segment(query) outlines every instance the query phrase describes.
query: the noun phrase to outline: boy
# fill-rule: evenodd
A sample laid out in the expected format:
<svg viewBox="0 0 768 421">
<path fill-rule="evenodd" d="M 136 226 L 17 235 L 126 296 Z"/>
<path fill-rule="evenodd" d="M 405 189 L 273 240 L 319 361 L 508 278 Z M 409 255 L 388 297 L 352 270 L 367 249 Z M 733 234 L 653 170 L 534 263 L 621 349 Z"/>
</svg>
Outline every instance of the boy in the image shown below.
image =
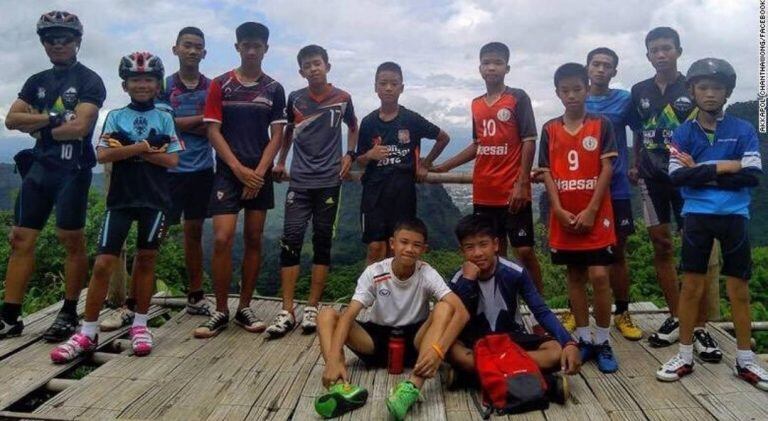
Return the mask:
<svg viewBox="0 0 768 421">
<path fill-rule="evenodd" d="M 425 380 L 434 376 L 448 350 L 470 317 L 459 299 L 448 287 L 440 275 L 431 267 L 418 259 L 427 250 L 427 229 L 422 221 L 416 218 L 399 222 L 389 242 L 395 256 L 370 265 L 358 279 L 356 290 L 346 310 L 340 314 L 328 306 L 319 312 L 317 330 L 323 357 L 326 364 L 322 380 L 329 393 L 317 399 L 316 410 L 324 417 L 335 416 L 364 404 L 368 393 L 364 389 L 349 384 L 343 350 L 345 344 L 368 366 L 379 367 L 387 366 L 388 342 L 394 330 L 400 330 L 405 342 L 405 365 L 414 367 L 409 380 L 401 382 L 395 387 L 386 402 L 390 412 L 397 420 L 402 420 L 411 406 L 415 403 Z M 355 320 L 362 309 L 368 307 L 369 322 L 359 322 Z M 429 300 L 436 301 L 433 311 L 429 312 Z"/>
<path fill-rule="evenodd" d="M 327 83 L 327 75 L 331 67 L 326 49 L 316 45 L 308 45 L 298 52 L 299 73 L 308 81 L 308 87 L 289 94 L 286 110 L 288 121 L 278 162 L 273 171 L 274 180 L 280 181 L 285 174 L 285 163 L 292 144 L 295 145 L 290 174 L 290 185 L 286 195 L 283 236 L 280 255 L 283 308 L 265 332 L 272 338 L 280 337 L 291 331 L 295 327 L 294 302 L 294 292 L 300 269 L 300 256 L 307 223 L 312 219 L 314 256 L 308 303 L 304 308 L 301 326 L 305 333 L 314 332 L 316 326 L 317 306 L 322 294 L 329 271 L 332 240 L 340 195 L 341 181 L 345 178 L 351 167 L 357 142 L 357 123 L 350 94 Z M 349 129 L 347 140 L 346 153 L 342 155 L 342 121 Z"/>
<path fill-rule="evenodd" d="M 170 205 L 167 170 L 178 164 L 178 153 L 182 148 L 176 136 L 172 115 L 154 107 L 154 101 L 161 88 L 164 71 L 160 58 L 146 52 L 136 52 L 122 58 L 119 67 L 119 75 L 131 100 L 128 106 L 110 112 L 107 116 L 97 150 L 98 163 L 113 163 L 112 177 L 107 198 L 107 208 L 99 238 L 99 248 L 88 289 L 84 320 L 80 332 L 73 335 L 68 341 L 52 350 L 50 355 L 53 363 L 67 363 L 85 354 L 94 352 L 98 344 L 98 317 L 107 293 L 109 281 L 133 221 L 137 222 L 137 250 L 132 276 L 137 304 L 130 336 L 134 356 L 146 356 L 152 351 L 153 337 L 147 326 L 147 314 L 154 285 L 154 271 L 158 248 L 165 231 L 165 214 Z"/>
<path fill-rule="evenodd" d="M 208 138 L 216 152 L 217 164 L 208 210 L 213 217 L 214 249 L 212 260 L 212 275 L 216 300 L 216 311 L 192 333 L 197 338 L 211 338 L 229 325 L 228 296 L 232 272 L 232 247 L 239 212 L 245 208 L 245 219 L 243 228 L 244 248 L 241 272 L 240 299 L 235 316 L 235 323 L 252 333 L 261 332 L 267 327 L 254 313 L 250 306 L 255 283 L 261 267 L 261 241 L 267 210 L 274 207 L 274 201 L 271 168 L 280 144 L 285 124 L 285 94 L 282 86 L 262 71 L 262 61 L 268 49 L 269 30 L 265 25 L 247 21 L 237 28 L 235 49 L 240 53 L 241 63 L 239 67 L 216 78 L 211 82 L 204 112 Z"/>
<path fill-rule="evenodd" d="M 402 68 L 394 62 L 385 62 L 378 66 L 375 76 L 375 90 L 381 102 L 381 107 L 367 115 L 361 122 L 357 156 L 357 162 L 366 169 L 362 179 L 363 190 L 361 202 L 361 222 L 363 234 L 362 239 L 368 246 L 367 263 L 371 264 L 388 257 L 387 240 L 392 236 L 393 228 L 399 220 L 415 217 L 417 208 L 415 182 L 424 180 L 431 165 L 450 141 L 448 134 L 418 114 L 398 104 L 399 97 L 404 90 Z M 435 139 L 436 143 L 425 158 L 420 158 L 421 138 Z"/>
<path fill-rule="evenodd" d="M 89 189 L 92 177 L 91 170 L 96 161 L 91 141 L 98 114 L 106 95 L 104 84 L 97 74 L 76 59 L 82 42 L 83 26 L 76 15 L 63 11 L 52 11 L 41 16 L 37 24 L 37 32 L 40 41 L 53 67 L 29 77 L 11 107 L 5 120 L 5 128 L 31 134 L 36 140 L 32 155 L 32 163 L 24 177 L 15 204 L 13 225 L 8 239 L 11 247 L 4 282 L 4 300 L 0 317 L 0 339 L 21 335 L 24 326 L 21 319 L 22 305 L 28 282 L 34 271 L 36 241 L 55 206 L 56 234 L 66 253 L 64 268 L 65 288 L 64 303 L 54 322 L 43 334 L 44 339 L 51 342 L 62 342 L 74 333 L 78 324 L 77 306 L 81 288 L 87 276 L 88 266 L 84 230 Z"/>
<path fill-rule="evenodd" d="M 760 389 L 768 392 L 768 371 L 759 366 L 754 353 L 750 347 L 751 326 L 748 281 L 752 272 L 751 249 L 748 237 L 749 205 L 751 187 L 757 186 L 762 169 L 758 139 L 754 128 L 748 122 L 724 113 L 723 108 L 735 86 L 736 74 L 730 63 L 720 59 L 708 58 L 693 62 L 687 74 L 687 82 L 695 102 L 699 110 L 695 119 L 682 124 L 673 134 L 669 170 L 671 181 L 682 188 L 684 222 L 681 265 L 683 275 L 679 306 L 680 338 L 679 353 L 662 366 L 655 376 L 661 381 L 674 381 L 693 372 L 693 344 L 694 328 L 701 296 L 705 294 L 708 263 L 714 238 L 720 240 L 723 257 L 722 274 L 726 276 L 727 287 L 736 335 L 737 349 L 734 374 Z"/>
<path fill-rule="evenodd" d="M 576 333 L 583 363 L 596 357 L 599 370 L 607 374 L 619 369 L 609 341 L 611 311 L 608 268 L 615 260 L 613 249 L 616 242 L 609 190 L 612 171 L 612 159 L 617 155 L 611 122 L 605 117 L 587 114 L 585 105 L 589 84 L 587 70 L 582 64 L 568 63 L 557 68 L 554 79 L 557 95 L 565 107 L 564 115 L 549 121 L 543 126 L 539 155 L 539 162 L 551 206 L 549 226 L 552 264 L 567 266 L 567 273 L 570 307 L 576 321 Z M 586 281 L 592 283 L 594 315 L 597 325 L 594 344 L 590 333 Z"/>
<path fill-rule="evenodd" d="M 480 51 L 480 73 L 486 85 L 487 93 L 472 100 L 473 141 L 463 151 L 434 168 L 434 172 L 446 172 L 475 159 L 473 175 L 473 213 L 487 215 L 493 219 L 498 230 L 497 235 L 500 241 L 500 256 L 507 257 L 507 238 L 515 254 L 531 276 L 539 293 L 543 292 L 540 267 L 534 249 L 534 231 L 530 179 L 531 169 L 535 152 L 536 128 L 530 97 L 523 90 L 505 86 L 505 76 L 510 70 L 509 62 L 510 50 L 504 43 L 493 42 L 483 46 Z"/>
<path fill-rule="evenodd" d="M 526 270 L 512 262 L 497 256 L 500 244 L 492 219 L 483 215 L 467 215 L 459 221 L 455 230 L 464 259 L 464 264 L 451 280 L 451 289 L 458 295 L 469 312 L 470 319 L 457 342 L 450 349 L 447 355 L 451 364 L 464 372 L 471 373 L 475 371 L 473 348 L 475 342 L 489 333 L 506 332 L 534 359 L 543 372 L 549 373 L 563 370 L 565 374 L 576 374 L 581 366 L 578 347 L 556 317 L 547 306 L 535 287 Z M 551 336 L 543 336 L 527 333 L 521 322 L 518 307 L 519 298 L 523 299 L 537 320 Z M 567 401 L 567 384 L 564 378 L 547 376 L 548 381 L 554 380 L 558 383 L 551 390 L 565 393 L 554 398 L 561 403 Z"/>
</svg>

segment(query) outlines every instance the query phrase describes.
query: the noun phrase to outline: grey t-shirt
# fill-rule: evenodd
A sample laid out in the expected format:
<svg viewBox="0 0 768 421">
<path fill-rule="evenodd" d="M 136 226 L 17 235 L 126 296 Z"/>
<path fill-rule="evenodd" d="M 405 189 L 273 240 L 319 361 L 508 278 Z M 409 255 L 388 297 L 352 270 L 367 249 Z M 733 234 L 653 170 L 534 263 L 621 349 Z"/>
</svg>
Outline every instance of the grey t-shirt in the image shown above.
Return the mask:
<svg viewBox="0 0 768 421">
<path fill-rule="evenodd" d="M 293 155 L 290 170 L 291 179 L 289 184 L 293 188 L 322 188 L 338 186 L 341 182 L 339 175 L 341 169 L 342 147 L 342 121 L 357 131 L 357 123 L 351 98 L 347 92 L 330 85 L 330 91 L 321 97 L 315 97 L 307 87 L 293 92 L 288 96 L 287 109 L 288 122 L 293 128 Z"/>
</svg>

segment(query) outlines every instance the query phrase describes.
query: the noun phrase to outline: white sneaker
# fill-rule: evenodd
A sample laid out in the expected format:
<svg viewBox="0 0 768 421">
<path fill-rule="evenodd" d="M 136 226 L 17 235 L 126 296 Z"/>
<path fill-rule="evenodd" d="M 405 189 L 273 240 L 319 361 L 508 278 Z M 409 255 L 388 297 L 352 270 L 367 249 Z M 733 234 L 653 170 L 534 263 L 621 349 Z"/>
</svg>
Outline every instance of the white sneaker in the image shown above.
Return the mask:
<svg viewBox="0 0 768 421">
<path fill-rule="evenodd" d="M 768 371 L 767 371 L 755 362 L 746 363 L 742 368 L 737 362 L 734 367 L 734 371 L 735 375 L 750 383 L 757 388 L 764 391 L 768 391 Z"/>
<path fill-rule="evenodd" d="M 675 355 L 656 372 L 656 379 L 667 382 L 673 382 L 678 380 L 684 376 L 692 373 L 694 363 L 686 363 L 684 359 L 678 354 Z"/>
<path fill-rule="evenodd" d="M 296 323 L 294 315 L 290 312 L 283 310 L 278 313 L 273 322 L 266 330 L 266 334 L 272 339 L 279 338 L 285 335 L 290 332 L 294 328 Z"/>
<path fill-rule="evenodd" d="M 311 333 L 315 331 L 317 326 L 316 322 L 318 313 L 318 308 L 313 306 L 305 306 L 303 312 L 303 317 L 301 323 L 301 327 L 304 333 Z"/>
<path fill-rule="evenodd" d="M 134 312 L 125 307 L 121 307 L 112 313 L 99 323 L 100 330 L 105 332 L 119 329 L 126 326 L 132 325 L 135 314 Z"/>
</svg>

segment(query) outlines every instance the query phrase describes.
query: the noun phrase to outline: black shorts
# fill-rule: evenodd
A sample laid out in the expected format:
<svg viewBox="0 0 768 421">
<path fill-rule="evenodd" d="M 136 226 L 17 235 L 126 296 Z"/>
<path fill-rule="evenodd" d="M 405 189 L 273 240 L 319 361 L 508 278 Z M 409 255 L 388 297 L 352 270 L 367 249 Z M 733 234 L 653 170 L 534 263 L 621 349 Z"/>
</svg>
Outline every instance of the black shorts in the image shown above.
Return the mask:
<svg viewBox="0 0 768 421">
<path fill-rule="evenodd" d="M 533 351 L 538 349 L 545 343 L 554 340 L 553 336 L 547 335 L 542 336 L 524 331 L 514 331 L 509 333 L 510 339 L 526 351 Z M 469 332 L 465 329 L 459 337 L 459 339 L 464 346 L 471 349 L 474 348 L 475 343 L 485 335 L 480 335 Z"/>
<path fill-rule="evenodd" d="M 752 269 L 751 248 L 748 233 L 748 218 L 738 215 L 687 214 L 684 219 L 684 226 L 682 236 L 681 260 L 680 267 L 682 271 L 703 274 L 707 273 L 709 262 L 714 240 L 719 240 L 722 253 L 723 264 L 721 270 L 722 275 L 748 280 L 751 276 Z"/>
<path fill-rule="evenodd" d="M 671 216 L 674 217 L 678 230 L 683 226 L 682 215 L 683 200 L 678 189 L 669 182 L 661 182 L 648 179 L 640 179 L 638 184 L 643 205 L 643 212 L 646 225 L 650 227 L 671 223 Z"/>
<path fill-rule="evenodd" d="M 313 232 L 313 263 L 319 265 L 330 265 L 332 239 L 334 234 L 340 194 L 340 186 L 323 188 L 305 189 L 289 188 L 286 194 L 283 236 L 281 240 L 281 249 L 280 262 L 282 267 L 287 267 L 299 265 L 304 236 L 308 223 L 312 220 Z"/>
<path fill-rule="evenodd" d="M 512 214 L 507 206 L 491 206 L 474 204 L 473 209 L 474 215 L 483 215 L 492 219 L 496 228 L 497 235 L 500 241 L 509 238 L 509 244 L 513 247 L 530 247 L 534 246 L 534 229 L 532 207 L 532 203 L 529 202 L 517 213 Z"/>
<path fill-rule="evenodd" d="M 374 345 L 374 350 L 373 354 L 366 354 L 352 350 L 360 359 L 366 365 L 370 367 L 388 367 L 389 340 L 393 330 L 397 329 L 402 331 L 405 344 L 404 367 L 412 367 L 415 363 L 418 357 L 418 351 L 414 343 L 416 334 L 426 320 L 397 328 L 389 326 L 385 326 L 370 322 L 358 322 L 371 338 Z"/>
<path fill-rule="evenodd" d="M 271 175 L 271 168 L 266 172 L 264 183 L 258 194 L 254 198 L 246 200 L 241 199 L 244 186 L 227 165 L 218 165 L 214 178 L 213 185 L 208 206 L 208 211 L 209 215 L 232 214 L 238 214 L 242 209 L 251 210 L 268 210 L 274 208 L 274 198 L 273 183 Z"/>
<path fill-rule="evenodd" d="M 92 177 L 91 169 L 71 170 L 50 169 L 35 161 L 23 179 L 20 190 L 15 202 L 14 225 L 20 227 L 42 230 L 55 206 L 56 227 L 65 230 L 78 230 L 83 229 L 85 225 L 88 200 L 88 194 Z"/>
<path fill-rule="evenodd" d="M 138 250 L 157 250 L 166 233 L 165 215 L 163 211 L 156 209 L 144 207 L 138 208 L 121 208 L 106 210 L 98 239 L 99 243 L 98 254 L 107 254 L 119 256 L 124 243 L 130 230 L 133 221 L 137 221 L 137 238 L 136 245 Z"/>
<path fill-rule="evenodd" d="M 631 199 L 615 199 L 611 201 L 614 214 L 614 225 L 617 238 L 624 242 L 629 236 L 635 232 L 634 220 L 633 217 Z"/>
<path fill-rule="evenodd" d="M 185 220 L 198 220 L 205 219 L 208 215 L 208 205 L 211 195 L 214 177 L 213 168 L 206 170 L 182 173 L 169 172 L 168 177 L 171 196 L 171 207 L 167 215 L 168 225 L 180 224 L 182 214 Z"/>
<path fill-rule="evenodd" d="M 415 217 L 417 209 L 416 188 L 413 174 L 409 173 L 394 174 L 383 182 L 364 184 L 361 202 L 361 211 L 362 241 L 367 244 L 371 242 L 386 241 L 392 236 L 396 224 L 401 220 Z"/>
<path fill-rule="evenodd" d="M 571 250 L 562 250 L 550 249 L 551 262 L 556 265 L 577 266 L 609 266 L 616 262 L 615 250 L 613 246 L 608 246 L 603 248 L 592 250 L 581 250 L 577 251 Z"/>
</svg>

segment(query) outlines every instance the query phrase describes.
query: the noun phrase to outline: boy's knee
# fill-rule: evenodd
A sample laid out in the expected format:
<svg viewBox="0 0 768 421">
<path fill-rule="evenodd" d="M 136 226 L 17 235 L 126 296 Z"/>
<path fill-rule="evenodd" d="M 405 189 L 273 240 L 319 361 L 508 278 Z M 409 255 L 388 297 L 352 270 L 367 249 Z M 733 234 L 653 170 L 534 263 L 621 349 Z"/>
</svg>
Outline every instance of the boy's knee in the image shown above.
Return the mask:
<svg viewBox="0 0 768 421">
<path fill-rule="evenodd" d="M 318 324 L 322 323 L 325 324 L 331 322 L 335 323 L 338 319 L 339 315 L 337 311 L 331 307 L 324 307 L 319 310 L 317 318 Z"/>
</svg>

